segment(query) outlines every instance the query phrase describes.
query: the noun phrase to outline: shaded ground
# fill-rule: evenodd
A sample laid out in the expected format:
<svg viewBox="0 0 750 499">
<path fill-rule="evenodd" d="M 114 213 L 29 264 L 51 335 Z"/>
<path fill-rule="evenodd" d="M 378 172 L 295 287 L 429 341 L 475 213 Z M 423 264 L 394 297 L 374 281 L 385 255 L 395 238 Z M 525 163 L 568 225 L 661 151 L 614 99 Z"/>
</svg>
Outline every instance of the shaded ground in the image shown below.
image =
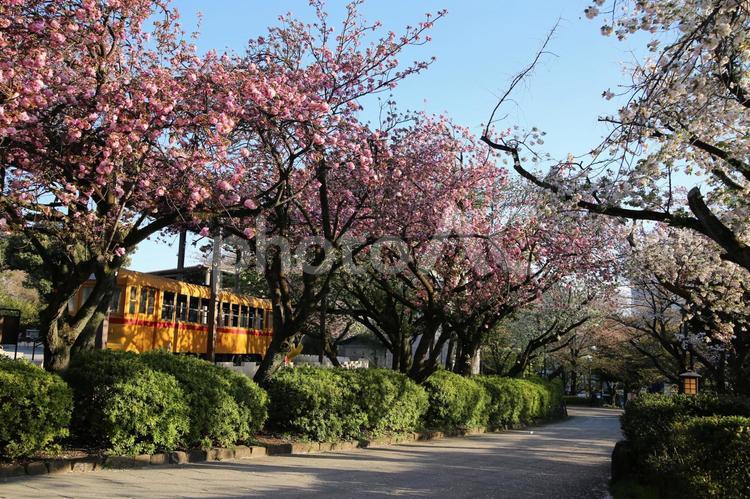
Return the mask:
<svg viewBox="0 0 750 499">
<path fill-rule="evenodd" d="M 479 497 L 602 498 L 606 496 L 610 454 L 615 442 L 620 436 L 618 411 L 608 409 L 570 408 L 571 418 L 563 422 L 535 428 L 531 431 L 516 431 L 353 451 L 300 456 L 277 456 L 251 460 L 186 465 L 179 467 L 158 467 L 133 470 L 110 470 L 91 473 L 19 477 L 0 484 L 0 497 L 150 497 L 233 497 L 256 496 L 293 497 L 352 497 L 394 495 L 410 497 Z"/>
</svg>

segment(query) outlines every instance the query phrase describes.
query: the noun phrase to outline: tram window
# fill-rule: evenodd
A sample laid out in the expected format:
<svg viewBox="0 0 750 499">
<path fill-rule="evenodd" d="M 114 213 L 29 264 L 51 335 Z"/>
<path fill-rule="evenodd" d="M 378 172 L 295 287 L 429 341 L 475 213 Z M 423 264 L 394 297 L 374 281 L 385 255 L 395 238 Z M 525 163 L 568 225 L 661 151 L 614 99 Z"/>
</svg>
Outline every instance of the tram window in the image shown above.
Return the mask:
<svg viewBox="0 0 750 499">
<path fill-rule="evenodd" d="M 176 317 L 178 321 L 186 321 L 187 317 L 187 296 L 180 293 L 177 297 L 176 313 L 177 317 Z"/>
<path fill-rule="evenodd" d="M 109 313 L 120 313 L 120 301 L 122 293 L 122 288 L 118 286 L 114 288 L 110 302 L 109 309 Z"/>
<path fill-rule="evenodd" d="M 239 318 L 240 306 L 237 304 L 232 304 L 231 307 L 231 326 L 234 327 L 238 327 L 239 325 Z"/>
<path fill-rule="evenodd" d="M 200 298 L 191 296 L 189 299 L 189 305 L 188 322 L 195 323 L 199 323 L 200 302 Z"/>
<path fill-rule="evenodd" d="M 208 325 L 208 319 L 209 307 L 208 305 L 209 301 L 205 299 L 201 299 L 200 318 L 200 323 L 204 325 Z"/>
<path fill-rule="evenodd" d="M 130 286 L 129 301 L 129 313 L 131 314 L 136 314 L 137 298 L 138 288 L 134 286 L 132 286 L 131 288 Z"/>
<path fill-rule="evenodd" d="M 250 309 L 249 307 L 249 317 L 248 326 L 251 330 L 256 328 L 255 320 L 256 316 L 256 309 L 251 307 Z"/>
<path fill-rule="evenodd" d="M 258 322 L 258 324 L 257 329 L 262 330 L 264 329 L 264 318 L 265 320 L 264 314 L 264 310 L 262 309 L 257 309 L 256 311 L 256 315 Z"/>
<path fill-rule="evenodd" d="M 245 304 L 240 307 L 240 322 L 239 327 L 244 328 L 248 328 L 248 308 Z"/>
<path fill-rule="evenodd" d="M 170 321 L 174 321 L 175 299 L 175 293 L 165 291 L 163 294 L 163 299 L 161 316 L 162 320 Z"/>
<path fill-rule="evenodd" d="M 230 304 L 225 302 L 221 304 L 221 314 L 222 320 L 221 325 L 224 326 L 228 326 L 230 323 Z"/>
<path fill-rule="evenodd" d="M 144 314 L 153 314 L 154 310 L 155 296 L 155 288 L 150 288 L 145 287 L 141 288 L 140 301 L 139 313 Z"/>
</svg>

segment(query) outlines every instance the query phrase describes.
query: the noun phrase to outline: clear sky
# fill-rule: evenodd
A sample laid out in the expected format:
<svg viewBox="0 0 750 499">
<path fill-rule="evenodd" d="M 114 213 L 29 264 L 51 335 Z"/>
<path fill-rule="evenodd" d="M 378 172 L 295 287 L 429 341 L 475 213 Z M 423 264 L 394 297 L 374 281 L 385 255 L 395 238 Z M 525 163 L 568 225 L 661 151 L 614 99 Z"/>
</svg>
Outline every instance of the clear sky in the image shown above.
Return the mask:
<svg viewBox="0 0 750 499">
<path fill-rule="evenodd" d="M 361 8 L 368 20 L 380 20 L 386 29 L 399 33 L 399 28 L 422 20 L 425 13 L 447 8 L 448 16 L 437 22 L 431 34 L 433 42 L 412 49 L 400 59 L 408 61 L 438 57 L 430 69 L 404 82 L 392 93 L 400 108 L 447 114 L 456 122 L 468 127 L 479 135 L 500 93 L 506 88 L 511 78 L 531 60 L 551 27 L 560 19 L 557 33 L 548 48 L 554 55 L 546 57 L 533 75 L 513 96 L 515 103 L 505 110 L 509 114 L 502 126 L 539 127 L 548 133 L 544 144 L 554 157 L 563 157 L 568 153 L 581 154 L 591 149 L 603 135 L 604 128 L 597 124 L 597 116 L 615 111 L 615 102 L 602 99 L 601 92 L 626 81 L 622 65 L 633 61 L 633 51 L 642 52 L 635 41 L 621 42 L 599 35 L 600 20 L 588 21 L 582 11 L 592 2 L 575 0 L 429 0 L 420 1 L 370 0 Z M 268 26 L 275 25 L 280 14 L 290 11 L 300 18 L 312 21 L 313 13 L 306 0 L 174 0 L 187 32 L 195 30 L 198 11 L 203 15 L 198 46 L 200 52 L 213 48 L 219 51 L 242 52 L 248 39 L 264 34 Z M 144 242 L 133 256 L 131 268 L 144 271 L 174 267 L 176 259 L 176 237 Z M 345 1 L 329 1 L 330 22 L 340 19 L 344 10 Z M 196 262 L 196 251 L 188 248 L 188 264 Z"/>
</svg>

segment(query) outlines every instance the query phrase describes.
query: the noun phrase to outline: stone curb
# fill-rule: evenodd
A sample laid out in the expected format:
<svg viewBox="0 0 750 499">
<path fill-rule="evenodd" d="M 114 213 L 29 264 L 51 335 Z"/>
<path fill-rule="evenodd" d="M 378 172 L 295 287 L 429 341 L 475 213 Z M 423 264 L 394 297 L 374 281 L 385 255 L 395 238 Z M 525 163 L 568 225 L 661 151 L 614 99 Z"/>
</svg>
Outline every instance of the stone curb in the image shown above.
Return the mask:
<svg viewBox="0 0 750 499">
<path fill-rule="evenodd" d="M 231 448 L 193 449 L 189 451 L 174 451 L 169 453 L 147 454 L 132 456 L 89 456 L 81 458 L 57 458 L 42 460 L 36 460 L 23 464 L 16 463 L 0 464 L 0 481 L 10 477 L 28 475 L 38 475 L 56 473 L 83 472 L 97 471 L 103 469 L 118 469 L 141 468 L 151 466 L 179 465 L 191 463 L 257 458 L 266 455 L 266 448 L 257 446 L 238 446 Z"/>
<path fill-rule="evenodd" d="M 297 442 L 256 446 L 246 446 L 240 445 L 233 448 L 219 448 L 195 449 L 150 455 L 146 454 L 133 456 L 89 456 L 81 458 L 37 460 L 22 464 L 14 463 L 0 464 L 0 480 L 15 476 L 75 472 L 89 472 L 104 469 L 118 469 L 141 468 L 151 466 L 181 465 L 191 463 L 211 462 L 235 459 L 247 459 L 278 455 L 299 455 L 326 452 L 346 451 L 358 448 L 371 448 L 377 446 L 385 446 L 422 441 L 438 440 L 453 437 L 462 437 L 503 430 L 502 428 L 492 429 L 479 427 L 448 432 L 440 431 L 427 431 L 401 434 L 367 440 L 326 442 Z M 528 427 L 520 425 L 508 429 L 519 429 Z M 536 424 L 543 424 L 550 421 L 540 421 Z"/>
<path fill-rule="evenodd" d="M 448 432 L 438 431 L 429 431 L 401 434 L 367 440 L 326 442 L 295 442 L 279 444 L 267 444 L 265 447 L 268 455 L 296 455 L 326 452 L 346 451 L 358 448 L 371 448 L 375 446 L 383 446 L 422 441 L 437 440 L 452 437 L 459 437 L 487 433 L 487 429 L 483 427 Z"/>
<path fill-rule="evenodd" d="M 529 425 L 519 424 L 506 427 L 496 428 L 478 427 L 448 431 L 429 430 L 411 433 L 405 433 L 368 440 L 327 442 L 295 442 L 279 444 L 268 444 L 264 445 L 268 455 L 299 455 L 324 452 L 331 452 L 349 450 L 357 448 L 371 448 L 377 446 L 386 446 L 423 441 L 440 440 L 446 438 L 461 437 L 514 430 L 520 430 L 566 419 L 565 417 L 537 421 Z"/>
</svg>

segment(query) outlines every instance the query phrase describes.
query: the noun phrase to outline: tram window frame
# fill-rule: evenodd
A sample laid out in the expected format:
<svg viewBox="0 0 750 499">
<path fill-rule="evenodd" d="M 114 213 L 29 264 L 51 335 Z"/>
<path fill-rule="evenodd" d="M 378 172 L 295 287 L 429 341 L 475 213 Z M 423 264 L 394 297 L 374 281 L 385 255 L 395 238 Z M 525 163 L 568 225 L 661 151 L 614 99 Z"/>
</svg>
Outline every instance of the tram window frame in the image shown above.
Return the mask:
<svg viewBox="0 0 750 499">
<path fill-rule="evenodd" d="M 264 328 L 265 322 L 265 318 L 264 309 L 263 309 L 258 308 L 256 312 L 257 325 L 256 329 L 261 330 L 265 329 Z"/>
<path fill-rule="evenodd" d="M 209 305 L 210 301 L 202 297 L 200 304 L 200 313 L 199 311 L 200 324 L 204 325 L 208 325 Z"/>
<path fill-rule="evenodd" d="M 249 316 L 248 325 L 247 327 L 251 329 L 256 329 L 256 310 L 253 306 L 249 307 Z"/>
<path fill-rule="evenodd" d="M 142 287 L 141 289 L 139 303 L 139 313 L 147 315 L 153 315 L 155 307 L 155 303 L 156 289 L 149 287 Z"/>
<path fill-rule="evenodd" d="M 247 329 L 249 326 L 248 318 L 249 318 L 248 306 L 246 305 L 241 305 L 240 308 L 240 316 L 239 327 L 242 328 Z"/>
<path fill-rule="evenodd" d="M 137 310 L 138 302 L 138 298 L 139 294 L 137 286 L 130 286 L 129 291 L 129 314 L 136 314 Z"/>
<path fill-rule="evenodd" d="M 188 311 L 187 322 L 194 323 L 199 323 L 200 321 L 201 300 L 200 297 L 192 296 L 188 296 Z"/>
<path fill-rule="evenodd" d="M 220 316 L 221 320 L 220 324 L 225 327 L 229 326 L 230 322 L 230 317 L 231 307 L 229 302 L 221 302 L 220 307 Z"/>
<path fill-rule="evenodd" d="M 239 323 L 240 305 L 235 303 L 232 303 L 230 308 L 231 312 L 231 327 L 235 328 L 239 327 Z"/>
<path fill-rule="evenodd" d="M 171 322 L 175 320 L 175 310 L 176 312 L 175 302 L 177 293 L 170 291 L 162 291 L 162 298 L 161 319 L 167 321 Z M 166 312 L 170 312 L 167 314 Z"/>
<path fill-rule="evenodd" d="M 108 311 L 110 313 L 121 314 L 122 310 L 120 306 L 123 293 L 123 288 L 120 286 L 115 286 L 111 297 L 109 306 Z"/>
<path fill-rule="evenodd" d="M 181 322 L 187 322 L 188 310 L 188 295 L 178 293 L 176 299 L 176 304 L 175 308 L 176 316 L 176 321 Z M 180 306 L 181 304 L 185 306 L 181 310 Z"/>
</svg>

